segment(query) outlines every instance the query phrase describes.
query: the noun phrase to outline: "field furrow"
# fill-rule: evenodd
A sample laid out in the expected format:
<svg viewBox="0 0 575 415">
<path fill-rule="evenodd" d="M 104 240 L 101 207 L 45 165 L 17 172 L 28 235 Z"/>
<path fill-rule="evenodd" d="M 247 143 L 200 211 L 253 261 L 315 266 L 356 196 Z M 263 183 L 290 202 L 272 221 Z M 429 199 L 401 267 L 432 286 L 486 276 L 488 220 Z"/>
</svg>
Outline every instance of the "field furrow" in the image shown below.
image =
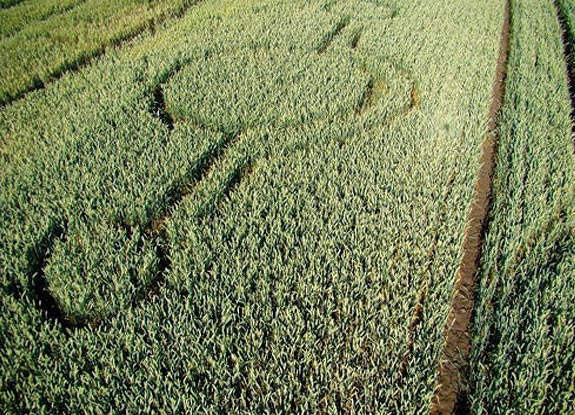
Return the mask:
<svg viewBox="0 0 575 415">
<path fill-rule="evenodd" d="M 437 382 L 438 388 L 432 400 L 430 414 L 450 414 L 468 411 L 468 397 L 466 391 L 468 363 L 471 344 L 471 324 L 476 286 L 476 278 L 481 258 L 484 234 L 488 223 L 488 217 L 491 205 L 492 186 L 497 150 L 499 117 L 505 96 L 505 86 L 509 48 L 510 26 L 510 1 L 506 0 L 505 16 L 501 34 L 499 57 L 493 85 L 492 99 L 489 114 L 488 132 L 482 144 L 478 175 L 475 183 L 474 196 L 469 212 L 462 247 L 462 257 L 455 281 L 451 306 L 445 328 L 445 344 L 443 349 Z"/>
<path fill-rule="evenodd" d="M 575 233 L 573 203 L 575 199 L 575 161 L 573 157 L 571 108 L 566 73 L 567 64 L 561 39 L 561 31 L 553 1 L 512 0 L 511 43 L 505 96 L 499 127 L 499 147 L 493 184 L 493 203 L 486 233 L 480 270 L 473 323 L 469 392 L 471 413 L 478 414 L 572 414 L 574 397 L 574 311 Z"/>
<path fill-rule="evenodd" d="M 23 2 L 25 0 L 1 0 L 0 3 L 0 9 L 6 9 L 14 6 L 18 4 Z"/>
</svg>

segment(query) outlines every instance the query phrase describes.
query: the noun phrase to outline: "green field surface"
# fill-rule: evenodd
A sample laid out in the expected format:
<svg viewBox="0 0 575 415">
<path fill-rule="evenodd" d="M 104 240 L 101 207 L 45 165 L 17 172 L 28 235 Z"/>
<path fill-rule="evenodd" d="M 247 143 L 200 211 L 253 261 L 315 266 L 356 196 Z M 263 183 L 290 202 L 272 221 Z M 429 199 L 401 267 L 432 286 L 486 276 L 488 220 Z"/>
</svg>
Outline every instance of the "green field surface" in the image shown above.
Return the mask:
<svg viewBox="0 0 575 415">
<path fill-rule="evenodd" d="M 77 6 L 88 0 L 37 0 L 35 1 L 27 1 L 23 3 L 18 7 L 13 7 L 5 9 L 0 9 L 0 37 L 7 37 L 35 22 L 46 20 L 51 17 L 59 15 L 68 12 Z"/>
<path fill-rule="evenodd" d="M 8 103 L 32 90 L 40 88 L 46 83 L 68 70 L 81 66 L 110 47 L 149 28 L 153 28 L 155 23 L 180 14 L 197 0 L 164 0 L 160 1 L 138 0 L 105 0 L 71 1 L 59 2 L 57 6 L 50 0 L 30 0 L 5 10 L 0 10 L 0 34 L 14 34 L 7 37 L 0 37 L 0 105 Z"/>
<path fill-rule="evenodd" d="M 446 341 L 445 335 L 484 140 L 486 136 L 505 10 L 504 0 L 228 0 L 98 1 L 0 1 L 0 286 L 0 413 L 395 414 L 429 414 Z M 512 0 L 510 50 L 489 218 L 477 282 L 470 362 L 457 414 L 574 414 L 575 295 L 575 163 L 565 60 L 554 0 Z M 574 16 L 572 2 L 556 1 L 565 16 Z"/>
<path fill-rule="evenodd" d="M 560 17 L 564 19 L 567 31 L 567 36 L 570 43 L 571 49 L 575 48 L 575 3 L 571 0 L 555 0 L 555 4 L 558 8 L 560 12 Z M 575 62 L 571 62 L 572 64 Z"/>
<path fill-rule="evenodd" d="M 556 13 L 551 0 L 513 0 L 512 5 L 511 51 L 507 76 L 507 94 L 501 119 L 499 147 L 493 189 L 493 205 L 485 241 L 472 341 L 471 388 L 471 402 L 474 414 L 575 414 L 575 263 L 575 166 L 570 103 L 566 80 L 566 65 Z"/>
</svg>

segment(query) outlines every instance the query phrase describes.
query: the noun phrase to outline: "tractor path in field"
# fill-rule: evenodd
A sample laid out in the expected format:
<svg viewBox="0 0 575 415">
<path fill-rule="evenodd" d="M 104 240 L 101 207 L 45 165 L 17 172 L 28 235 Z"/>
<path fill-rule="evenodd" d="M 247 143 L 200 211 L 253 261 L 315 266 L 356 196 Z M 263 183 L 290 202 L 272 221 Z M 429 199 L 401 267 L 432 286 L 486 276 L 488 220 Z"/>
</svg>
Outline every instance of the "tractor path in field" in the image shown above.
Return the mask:
<svg viewBox="0 0 575 415">
<path fill-rule="evenodd" d="M 505 82 L 509 49 L 511 13 L 510 0 L 506 0 L 504 21 L 501 35 L 499 56 L 493 85 L 492 100 L 489 111 L 488 132 L 482 144 L 478 173 L 474 188 L 474 196 L 467 219 L 462 245 L 462 256 L 455 282 L 451 306 L 444 331 L 444 346 L 441 355 L 437 378 L 437 388 L 431 402 L 430 415 L 464 414 L 469 412 L 468 400 L 465 391 L 465 385 L 470 347 L 470 334 L 472 313 L 474 302 L 475 280 L 480 261 L 484 232 L 487 226 L 490 204 L 492 181 L 495 165 L 495 158 L 497 150 L 497 136 L 498 120 L 505 94 Z"/>
<path fill-rule="evenodd" d="M 575 33 L 570 32 L 567 22 L 567 17 L 558 3 L 558 0 L 554 0 L 553 2 L 557 16 L 558 24 L 559 24 L 562 36 L 562 43 L 566 64 L 566 72 L 567 82 L 571 103 L 571 111 L 572 131 L 575 135 L 575 58 L 573 49 L 575 46 Z"/>
<path fill-rule="evenodd" d="M 39 80 L 31 86 L 12 96 L 4 100 L 0 100 L 0 112 L 14 102 L 24 98 L 29 94 L 36 91 L 44 89 L 49 85 L 59 80 L 69 73 L 79 71 L 89 66 L 95 61 L 106 54 L 108 50 L 124 47 L 140 35 L 148 31 L 152 35 L 154 35 L 158 27 L 170 20 L 179 20 L 183 18 L 191 8 L 202 2 L 204 0 L 196 0 L 196 1 L 184 4 L 181 9 L 159 15 L 127 34 L 115 38 L 108 42 L 103 44 L 96 50 L 87 54 L 83 54 L 78 58 L 66 63 L 52 73 L 46 81 Z"/>
</svg>

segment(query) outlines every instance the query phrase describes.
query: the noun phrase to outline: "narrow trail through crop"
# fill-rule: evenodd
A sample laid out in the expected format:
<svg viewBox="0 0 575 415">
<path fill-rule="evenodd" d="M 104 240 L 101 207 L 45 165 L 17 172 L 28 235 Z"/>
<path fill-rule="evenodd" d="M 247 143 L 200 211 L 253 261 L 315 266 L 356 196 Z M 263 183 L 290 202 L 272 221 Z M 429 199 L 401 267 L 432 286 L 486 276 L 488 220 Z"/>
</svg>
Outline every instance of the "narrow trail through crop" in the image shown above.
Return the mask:
<svg viewBox="0 0 575 415">
<path fill-rule="evenodd" d="M 50 291 L 44 270 L 56 240 L 64 238 L 66 233 L 63 227 L 55 225 L 43 236 L 38 244 L 27 254 L 30 258 L 30 280 L 31 294 L 39 309 L 43 311 L 49 320 L 57 322 L 63 327 L 65 332 L 72 328 L 75 328 L 74 324 L 68 319 L 63 311 Z"/>
<path fill-rule="evenodd" d="M 437 389 L 432 399 L 430 410 L 431 415 L 464 414 L 469 412 L 468 398 L 465 392 L 465 383 L 470 347 L 470 337 L 471 319 L 474 302 L 475 280 L 479 265 L 484 233 L 487 225 L 491 194 L 492 180 L 494 172 L 497 147 L 497 131 L 499 114 L 503 104 L 509 47 L 511 11 L 510 0 L 506 0 L 504 21 L 500 41 L 500 51 L 493 85 L 492 100 L 489 112 L 488 133 L 482 144 L 478 175 L 475 183 L 474 198 L 468 216 L 462 246 L 462 256 L 454 287 L 451 306 L 444 331 L 445 341 L 440 360 L 437 379 Z"/>
<path fill-rule="evenodd" d="M 571 103 L 571 109 L 572 133 L 575 134 L 575 54 L 574 50 L 575 46 L 575 33 L 570 32 L 567 22 L 567 17 L 564 11 L 558 3 L 558 0 L 554 0 L 553 2 L 556 12 L 559 25 L 561 30 L 562 38 L 562 44 L 564 52 L 566 64 L 566 74 Z"/>
<path fill-rule="evenodd" d="M 352 115 L 357 116 L 363 116 L 369 109 L 377 104 L 386 88 L 385 81 L 381 79 L 367 69 L 365 65 L 361 65 L 359 70 L 370 77 Z M 388 128 L 392 127 L 398 122 L 407 118 L 419 109 L 420 105 L 420 96 L 418 86 L 411 73 L 407 70 L 388 61 L 394 68 L 410 85 L 409 102 L 406 106 L 396 113 L 391 114 L 382 124 L 383 127 Z M 352 22 L 350 16 L 343 16 L 322 39 L 316 50 L 317 55 L 323 55 L 337 38 L 343 35 L 344 30 L 349 30 L 348 28 Z M 362 35 L 362 27 L 353 29 L 348 46 L 351 51 L 355 52 L 358 48 Z"/>
<path fill-rule="evenodd" d="M 361 30 L 359 30 L 355 32 L 350 43 L 350 48 L 353 50 L 357 48 L 362 34 Z"/>
<path fill-rule="evenodd" d="M 153 96 L 153 104 L 151 110 L 154 115 L 166 126 L 169 131 L 172 131 L 174 128 L 174 120 L 170 113 L 166 111 L 165 100 L 163 90 L 161 86 L 159 86 L 154 89 Z"/>
<path fill-rule="evenodd" d="M 166 273 L 171 269 L 171 260 L 170 245 L 166 229 L 166 225 L 175 209 L 182 203 L 185 198 L 194 194 L 194 190 L 200 186 L 202 181 L 208 180 L 215 166 L 226 157 L 227 149 L 233 146 L 238 141 L 240 134 L 235 134 L 212 154 L 200 169 L 197 179 L 191 181 L 189 185 L 178 196 L 164 211 L 162 215 L 151 222 L 144 232 L 148 238 L 156 238 L 160 241 L 156 253 L 159 260 L 159 264 L 156 276 L 145 289 L 143 294 L 134 299 L 133 306 L 136 307 L 140 303 L 147 300 L 155 294 L 159 292 L 159 288 L 164 284 Z M 254 162 L 248 161 L 235 167 L 220 185 L 221 190 L 208 201 L 204 200 L 193 201 L 204 208 L 198 209 L 196 214 L 190 219 L 197 222 L 211 215 L 219 203 L 233 192 L 238 185 L 250 175 L 253 170 Z"/>
<path fill-rule="evenodd" d="M 227 134 L 201 157 L 189 172 L 187 182 L 174 189 L 171 201 L 165 206 L 160 215 L 152 219 L 144 229 L 144 238 L 157 241 L 156 253 L 158 260 L 158 267 L 155 277 L 144 289 L 141 295 L 134 298 L 132 306 L 136 307 L 141 303 L 149 299 L 159 292 L 171 267 L 171 257 L 169 240 L 166 229 L 167 223 L 178 206 L 182 204 L 185 199 L 194 195 L 198 187 L 205 181 L 209 179 L 217 165 L 228 156 L 229 149 L 235 146 L 240 139 L 241 132 Z M 198 210 L 198 214 L 190 220 L 198 221 L 211 214 L 218 203 L 232 192 L 237 185 L 251 172 L 252 163 L 245 163 L 233 169 L 233 170 L 219 186 L 221 190 L 214 196 L 211 204 L 203 200 L 194 201 L 200 204 L 210 204 L 208 208 Z M 101 321 L 95 321 L 90 325 L 97 325 Z M 166 113 L 171 120 L 171 115 Z"/>
<path fill-rule="evenodd" d="M 174 209 L 188 196 L 192 193 L 197 184 L 210 173 L 217 161 L 225 157 L 226 150 L 237 142 L 241 134 L 239 133 L 232 133 L 225 136 L 196 163 L 189 175 L 190 179 L 182 186 L 174 191 L 174 196 L 168 206 L 164 208 L 163 213 L 158 217 L 152 220 L 146 230 L 146 234 L 158 234 L 169 218 Z"/>
<path fill-rule="evenodd" d="M 142 243 L 146 240 L 154 244 L 158 263 L 153 279 L 132 300 L 132 307 L 136 307 L 154 297 L 165 284 L 166 278 L 171 268 L 171 246 L 167 226 L 178 207 L 186 201 L 189 220 L 200 224 L 205 219 L 209 219 L 221 201 L 231 194 L 240 183 L 250 176 L 262 155 L 256 156 L 249 148 L 250 127 L 229 131 L 216 127 L 212 132 L 218 137 L 189 168 L 184 177 L 176 182 L 168 192 L 164 206 L 146 223 L 131 224 L 125 223 L 116 223 L 131 239 L 138 228 L 142 233 Z M 80 321 L 73 321 L 58 305 L 50 290 L 44 271 L 54 241 L 58 238 L 62 239 L 63 232 L 51 231 L 49 237 L 38 245 L 37 252 L 44 252 L 33 267 L 32 278 L 35 299 L 49 320 L 58 321 L 66 332 L 88 326 L 97 327 L 104 323 L 107 316 L 96 316 Z M 187 60 L 175 62 L 145 94 L 149 102 L 149 111 L 167 130 L 168 135 L 174 134 L 182 120 L 171 113 L 166 102 L 165 89 L 174 76 L 189 64 Z M 360 100 L 349 113 L 341 116 L 341 122 L 357 119 L 378 103 L 383 94 L 384 82 L 362 65 L 359 69 L 370 76 Z M 410 84 L 405 106 L 393 113 L 382 123 L 382 127 L 388 127 L 408 116 L 419 108 L 419 95 L 416 84 L 409 71 L 393 66 L 398 74 Z M 351 21 L 348 16 L 340 18 L 326 34 L 315 52 L 319 55 L 323 54 L 344 31 Z M 362 32 L 360 27 L 354 31 L 347 45 L 353 51 L 357 51 Z M 298 126 L 276 126 L 280 129 Z M 212 127 L 196 126 L 211 131 Z"/>
<path fill-rule="evenodd" d="M 357 106 L 356 114 L 362 114 L 371 106 L 373 99 L 374 86 L 374 82 L 371 76 Z"/>
<path fill-rule="evenodd" d="M 171 19 L 178 20 L 184 17 L 189 9 L 204 1 L 202 0 L 196 0 L 196 1 L 185 4 L 178 10 L 168 13 L 161 14 L 161 15 L 143 23 L 129 33 L 121 35 L 102 45 L 94 50 L 80 54 L 77 58 L 67 62 L 51 73 L 48 79 L 44 80 L 36 78 L 31 86 L 3 100 L 0 100 L 0 111 L 1 111 L 16 101 L 24 98 L 29 94 L 36 91 L 44 89 L 49 85 L 59 80 L 67 74 L 78 71 L 89 66 L 97 59 L 105 55 L 110 48 L 117 48 L 125 46 L 140 35 L 147 31 L 152 35 L 156 33 L 156 28 Z"/>
<path fill-rule="evenodd" d="M 344 16 L 334 27 L 332 30 L 325 35 L 317 49 L 318 54 L 323 54 L 329 47 L 335 38 L 349 25 L 350 21 L 350 16 Z"/>
<path fill-rule="evenodd" d="M 158 267 L 154 278 L 144 288 L 141 294 L 135 297 L 132 302 L 132 307 L 137 307 L 141 303 L 148 300 L 158 293 L 171 267 L 170 245 L 166 229 L 166 225 L 176 208 L 183 202 L 185 198 L 194 195 L 196 190 L 204 181 L 208 181 L 213 174 L 213 169 L 227 157 L 228 149 L 234 146 L 240 134 L 235 134 L 225 138 L 197 164 L 193 170 L 191 179 L 175 196 L 173 200 L 165 207 L 161 215 L 151 221 L 143 231 L 143 237 L 148 240 L 156 240 L 156 253 L 158 260 Z M 38 306 L 45 314 L 48 320 L 59 322 L 65 333 L 88 326 L 97 327 L 102 324 L 107 316 L 100 316 L 95 318 L 79 321 L 73 321 L 58 304 L 51 292 L 44 271 L 55 240 L 65 238 L 65 233 L 62 228 L 58 227 L 50 231 L 48 236 L 41 241 L 37 250 L 42 253 L 34 259 L 31 272 L 33 297 Z M 210 216 L 221 201 L 231 194 L 239 184 L 253 172 L 254 162 L 247 160 L 236 165 L 224 178 L 218 177 L 210 179 L 218 182 L 219 190 L 209 201 L 203 200 L 193 201 L 202 207 L 191 220 L 198 221 Z M 119 224 L 130 235 L 134 233 L 132 227 L 126 224 Z"/>
</svg>

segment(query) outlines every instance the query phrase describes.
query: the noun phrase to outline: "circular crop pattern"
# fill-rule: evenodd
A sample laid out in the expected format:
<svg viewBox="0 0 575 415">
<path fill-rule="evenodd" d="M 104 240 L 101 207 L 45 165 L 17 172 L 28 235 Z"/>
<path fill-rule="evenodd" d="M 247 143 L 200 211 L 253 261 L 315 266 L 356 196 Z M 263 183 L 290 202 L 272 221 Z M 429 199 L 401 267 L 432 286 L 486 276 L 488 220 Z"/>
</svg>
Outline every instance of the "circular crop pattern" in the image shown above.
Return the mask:
<svg viewBox="0 0 575 415">
<path fill-rule="evenodd" d="M 362 118 L 369 121 L 368 127 L 387 124 L 393 116 L 407 115 L 414 106 L 414 83 L 408 74 L 387 61 L 373 58 L 361 59 L 356 51 L 360 37 L 360 32 L 352 33 L 348 43 L 335 45 L 335 36 L 345 29 L 347 19 L 343 19 L 314 51 L 267 48 L 238 47 L 187 65 L 179 71 L 164 85 L 163 92 L 165 110 L 175 122 L 182 121 L 188 122 L 217 131 L 229 132 L 264 126 L 271 128 L 281 128 L 292 127 L 324 119 L 336 122 L 354 122 Z"/>
<path fill-rule="evenodd" d="M 372 56 L 361 49 L 362 25 L 353 25 L 352 19 L 342 12 L 332 15 L 334 6 L 328 4 L 325 8 L 336 23 L 313 45 L 290 45 L 289 38 L 273 43 L 261 38 L 223 46 L 215 51 L 206 50 L 204 59 L 189 60 L 178 65 L 158 82 L 150 96 L 150 112 L 170 130 L 170 134 L 184 134 L 195 129 L 201 130 L 208 136 L 221 137 L 203 153 L 183 179 L 189 183 L 179 183 L 170 187 L 161 213 L 145 223 L 117 224 L 82 224 L 69 228 L 67 234 L 56 240 L 44 271 L 52 293 L 68 323 L 76 326 L 96 322 L 145 298 L 148 288 L 165 278 L 172 257 L 164 226 L 177 206 L 187 195 L 190 188 L 199 187 L 211 175 L 215 184 L 206 184 L 205 190 L 199 191 L 196 219 L 210 212 L 219 198 L 228 193 L 265 152 L 245 157 L 251 147 L 257 147 L 258 131 L 306 128 L 314 128 L 322 122 L 353 126 L 364 131 L 391 126 L 418 108 L 419 100 L 416 85 L 408 72 L 382 56 Z M 365 1 L 364 5 L 378 13 L 390 12 L 377 2 Z"/>
</svg>

